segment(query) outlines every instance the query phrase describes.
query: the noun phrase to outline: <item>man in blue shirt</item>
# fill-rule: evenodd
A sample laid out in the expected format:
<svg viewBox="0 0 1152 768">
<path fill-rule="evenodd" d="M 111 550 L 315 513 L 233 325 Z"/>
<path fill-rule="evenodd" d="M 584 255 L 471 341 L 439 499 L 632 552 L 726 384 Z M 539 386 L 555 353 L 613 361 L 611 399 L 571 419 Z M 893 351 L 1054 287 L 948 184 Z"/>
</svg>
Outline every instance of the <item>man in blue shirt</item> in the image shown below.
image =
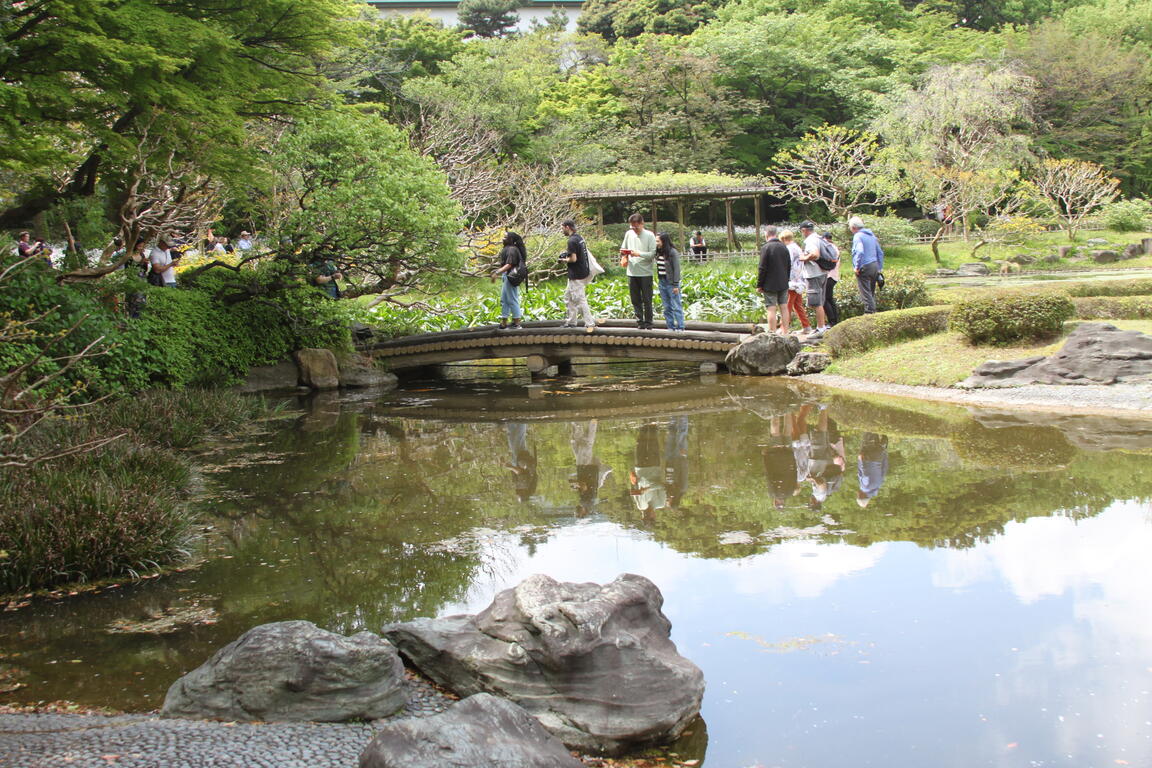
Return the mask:
<svg viewBox="0 0 1152 768">
<path fill-rule="evenodd" d="M 855 216 L 849 219 L 849 227 L 853 234 L 851 252 L 853 266 L 857 281 L 858 291 L 866 314 L 875 313 L 876 309 L 875 291 L 878 277 L 883 268 L 884 253 L 874 233 L 865 227 L 861 218 Z"/>
</svg>

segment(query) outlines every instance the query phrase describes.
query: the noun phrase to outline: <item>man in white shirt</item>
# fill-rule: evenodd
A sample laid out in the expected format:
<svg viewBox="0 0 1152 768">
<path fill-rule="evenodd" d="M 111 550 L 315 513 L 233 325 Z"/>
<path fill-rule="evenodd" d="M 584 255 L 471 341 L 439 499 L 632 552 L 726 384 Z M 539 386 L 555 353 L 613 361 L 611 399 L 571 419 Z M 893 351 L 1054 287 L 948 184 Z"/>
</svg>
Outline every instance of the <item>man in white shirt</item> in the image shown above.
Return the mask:
<svg viewBox="0 0 1152 768">
<path fill-rule="evenodd" d="M 815 309 L 817 321 L 814 335 L 822 335 L 828 328 L 824 307 L 826 274 L 816 262 L 820 255 L 821 236 L 815 232 L 815 224 L 811 221 L 803 221 L 799 227 L 804 239 L 803 243 L 802 274 L 807 283 L 806 302 L 809 309 Z"/>
<path fill-rule="evenodd" d="M 150 252 L 149 257 L 153 272 L 160 275 L 165 287 L 176 287 L 176 273 L 174 267 L 177 260 L 172 258 L 167 241 L 163 239 L 158 239 L 155 246 Z"/>
<path fill-rule="evenodd" d="M 247 231 L 240 231 L 239 238 L 236 244 L 236 248 L 241 251 L 247 251 L 252 249 L 253 245 L 251 233 Z"/>
</svg>

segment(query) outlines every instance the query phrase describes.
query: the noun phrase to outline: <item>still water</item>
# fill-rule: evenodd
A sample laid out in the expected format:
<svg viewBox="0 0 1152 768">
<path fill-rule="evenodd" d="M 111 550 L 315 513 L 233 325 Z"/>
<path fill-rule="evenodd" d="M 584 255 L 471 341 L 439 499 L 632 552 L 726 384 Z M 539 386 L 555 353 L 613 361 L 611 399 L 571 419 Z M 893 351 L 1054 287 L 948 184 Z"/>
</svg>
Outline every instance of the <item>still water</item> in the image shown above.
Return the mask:
<svg viewBox="0 0 1152 768">
<path fill-rule="evenodd" d="M 538 571 L 562 580 L 606 582 L 623 572 L 641 573 L 660 586 L 679 650 L 702 668 L 707 684 L 702 720 L 677 751 L 718 767 L 840 768 L 1152 766 L 1152 422 L 978 410 L 846 396 L 782 381 L 708 377 L 675 367 L 585 366 L 578 377 L 534 385 L 498 368 L 456 367 L 456 381 L 412 382 L 396 394 L 325 395 L 284 402 L 259 434 L 216 446 L 203 457 L 202 506 L 212 526 L 202 566 L 164 579 L 0 615 L 0 701 L 66 700 L 130 710 L 155 709 L 173 680 L 254 624 L 300 617 L 345 634 L 415 617 L 479 611 L 501 590 Z"/>
</svg>

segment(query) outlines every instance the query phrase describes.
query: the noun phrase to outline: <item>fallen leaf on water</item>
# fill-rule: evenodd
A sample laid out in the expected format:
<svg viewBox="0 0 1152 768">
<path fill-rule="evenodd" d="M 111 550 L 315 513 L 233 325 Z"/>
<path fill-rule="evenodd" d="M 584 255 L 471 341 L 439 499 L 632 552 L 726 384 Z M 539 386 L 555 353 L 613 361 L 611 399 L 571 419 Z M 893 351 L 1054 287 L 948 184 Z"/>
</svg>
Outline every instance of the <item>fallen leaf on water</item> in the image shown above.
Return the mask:
<svg viewBox="0 0 1152 768">
<path fill-rule="evenodd" d="M 1007 744 L 1005 748 L 1008 749 L 1013 749 L 1017 747 L 1019 743 L 1015 742 L 1014 742 Z"/>
</svg>

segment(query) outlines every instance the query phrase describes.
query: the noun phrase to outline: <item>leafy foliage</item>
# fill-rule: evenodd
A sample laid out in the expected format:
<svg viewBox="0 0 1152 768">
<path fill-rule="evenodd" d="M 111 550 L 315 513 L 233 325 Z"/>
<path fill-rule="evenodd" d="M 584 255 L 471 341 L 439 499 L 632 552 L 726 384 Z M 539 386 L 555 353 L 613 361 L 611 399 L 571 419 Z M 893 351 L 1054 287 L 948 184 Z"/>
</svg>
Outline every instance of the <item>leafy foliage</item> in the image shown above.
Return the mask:
<svg viewBox="0 0 1152 768">
<path fill-rule="evenodd" d="M 518 0 L 461 0 L 458 9 L 459 23 L 461 27 L 470 31 L 479 37 L 488 38 L 502 37 L 509 34 L 519 21 L 520 17 L 516 12 L 520 5 Z"/>
<path fill-rule="evenodd" d="M 1152 318 L 1152 294 L 1135 296 L 1079 297 L 1072 299 L 1075 306 L 1075 317 L 1083 319 L 1107 319 L 1111 320 L 1130 319 L 1147 319 Z"/>
<path fill-rule="evenodd" d="M 1144 199 L 1127 199 L 1114 201 L 1104 206 L 1099 213 L 1099 218 L 1107 229 L 1122 232 L 1129 232 L 1146 231 L 1152 221 L 1152 202 Z"/>
<path fill-rule="evenodd" d="M 947 330 L 951 307 L 934 307 L 928 306 L 862 315 L 845 320 L 833 327 L 826 335 L 824 341 L 833 356 L 839 357 L 857 354 L 879 347 L 889 346 L 895 343 L 923 337 Z"/>
<path fill-rule="evenodd" d="M 1076 309 L 1068 296 L 1052 294 L 1019 295 L 967 299 L 956 304 L 952 313 L 950 327 L 962 334 L 971 344 L 1002 344 L 1020 340 L 1039 340 L 1057 335 L 1061 330 L 1064 322 L 1074 316 Z"/>
</svg>

